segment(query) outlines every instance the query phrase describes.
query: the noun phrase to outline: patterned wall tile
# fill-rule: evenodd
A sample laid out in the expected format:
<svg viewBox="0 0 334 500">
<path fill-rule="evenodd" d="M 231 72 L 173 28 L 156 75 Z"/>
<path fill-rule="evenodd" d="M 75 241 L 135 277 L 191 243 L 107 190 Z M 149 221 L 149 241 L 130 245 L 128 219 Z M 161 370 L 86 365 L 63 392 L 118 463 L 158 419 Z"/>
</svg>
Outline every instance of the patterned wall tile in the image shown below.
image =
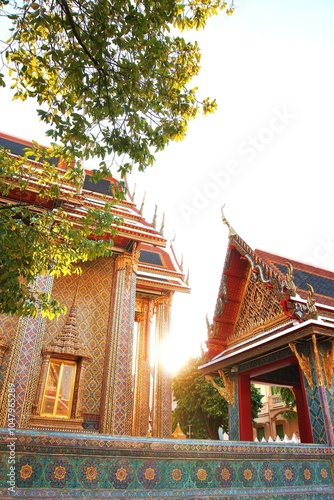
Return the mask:
<svg viewBox="0 0 334 500">
<path fill-rule="evenodd" d="M 83 408 L 84 413 L 99 414 L 104 360 L 104 354 L 113 279 L 114 265 L 114 258 L 105 258 L 86 263 L 82 267 L 83 271 L 81 276 L 64 277 L 55 281 L 53 289 L 54 296 L 69 309 L 73 301 L 78 286 L 78 291 L 76 301 L 78 314 L 77 321 L 78 328 L 85 341 L 92 359 L 87 367 Z M 45 344 L 64 327 L 66 316 L 57 320 L 49 321 L 46 327 Z"/>
<path fill-rule="evenodd" d="M 18 431 L 16 443 L 16 495 L 20 498 L 41 498 L 46 496 L 54 498 L 160 498 L 205 498 L 209 498 L 300 499 L 307 500 L 328 499 L 334 494 L 333 475 L 333 451 L 330 447 L 309 445 L 282 445 L 186 440 L 163 440 L 144 438 L 120 438 L 77 435 L 73 436 L 69 433 L 44 433 L 40 431 Z M 0 444 L 0 494 L 6 494 L 6 473 L 8 469 L 6 445 L 4 438 Z"/>
</svg>

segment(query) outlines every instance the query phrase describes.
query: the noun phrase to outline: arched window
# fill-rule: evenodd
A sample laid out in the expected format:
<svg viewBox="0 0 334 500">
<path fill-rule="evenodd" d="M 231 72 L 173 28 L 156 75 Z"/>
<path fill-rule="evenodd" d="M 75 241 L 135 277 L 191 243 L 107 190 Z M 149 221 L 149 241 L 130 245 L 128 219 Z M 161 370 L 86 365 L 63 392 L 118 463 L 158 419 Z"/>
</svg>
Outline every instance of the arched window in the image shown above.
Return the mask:
<svg viewBox="0 0 334 500">
<path fill-rule="evenodd" d="M 82 409 L 85 373 L 86 367 L 91 358 L 88 354 L 88 350 L 80 336 L 76 324 L 76 306 L 72 305 L 70 312 L 63 330 L 42 350 L 42 366 L 30 423 L 34 427 L 82 430 Z"/>
</svg>

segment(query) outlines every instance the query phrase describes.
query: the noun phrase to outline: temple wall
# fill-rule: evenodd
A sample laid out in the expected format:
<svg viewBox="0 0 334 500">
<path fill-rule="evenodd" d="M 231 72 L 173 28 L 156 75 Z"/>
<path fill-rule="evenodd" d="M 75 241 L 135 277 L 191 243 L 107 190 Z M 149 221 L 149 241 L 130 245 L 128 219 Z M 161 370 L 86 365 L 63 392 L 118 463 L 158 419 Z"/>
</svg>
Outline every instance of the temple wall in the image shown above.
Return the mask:
<svg viewBox="0 0 334 500">
<path fill-rule="evenodd" d="M 93 432 L 98 430 L 104 360 L 106 339 L 114 277 L 115 258 L 104 258 L 82 264 L 83 273 L 79 276 L 74 275 L 55 279 L 52 288 L 52 294 L 62 305 L 66 305 L 68 311 L 73 303 L 74 297 L 77 307 L 77 324 L 80 335 L 84 340 L 91 356 L 91 360 L 86 369 L 85 386 L 83 401 L 83 428 Z M 34 377 L 38 379 L 42 360 L 41 351 L 42 345 L 48 344 L 54 336 L 63 329 L 67 316 L 66 314 L 57 319 L 51 320 L 44 320 L 40 327 L 42 339 L 39 343 L 38 351 L 33 361 L 31 351 L 33 347 L 24 340 L 25 357 L 24 362 L 20 361 L 17 369 L 26 371 L 22 376 L 28 378 Z M 1 316 L 0 321 L 0 330 L 8 346 L 4 354 L 3 361 L 0 367 L 0 390 L 4 382 L 4 377 L 8 370 L 9 363 L 13 352 L 13 343 L 24 322 L 15 317 Z M 29 401 L 20 400 L 20 394 L 17 392 L 17 402 L 23 407 L 25 403 L 31 404 L 30 399 L 34 398 L 34 394 L 29 394 Z M 31 326 L 26 334 L 33 340 L 36 328 Z"/>
<path fill-rule="evenodd" d="M 101 498 L 156 498 L 161 499 L 174 498 L 203 498 L 207 499 L 250 498 L 257 499 L 264 498 L 316 500 L 328 500 L 334 494 L 333 471 L 333 448 L 323 445 L 278 444 L 242 442 L 237 443 L 215 441 L 117 437 L 38 431 L 16 431 L 14 440 L 7 429 L 0 433 L 0 498 L 13 495 L 19 498 Z M 15 471 L 8 475 L 11 458 L 15 464 Z M 7 491 L 10 486 L 14 488 L 11 492 Z M 6 483 L 12 479 L 13 483 Z"/>
<path fill-rule="evenodd" d="M 8 347 L 5 352 L 3 357 L 2 364 L 0 364 L 0 388 L 1 390 L 2 383 L 8 364 L 10 356 L 11 348 L 18 327 L 19 319 L 17 316 L 12 317 L 5 315 L 0 315 L 0 331 L 3 337 L 8 344 Z"/>
<path fill-rule="evenodd" d="M 98 429 L 98 417 L 100 409 L 101 393 L 106 339 L 113 283 L 115 258 L 105 258 L 82 264 L 82 275 L 66 277 L 54 281 L 53 294 L 61 303 L 66 305 L 68 310 L 72 304 L 78 286 L 76 301 L 77 309 L 77 325 L 81 336 L 84 340 L 92 359 L 87 366 L 85 380 L 85 389 L 83 401 L 84 428 L 93 431 Z M 48 321 L 45 330 L 45 343 L 49 342 L 53 336 L 63 328 L 66 320 L 66 315 L 56 320 Z"/>
</svg>

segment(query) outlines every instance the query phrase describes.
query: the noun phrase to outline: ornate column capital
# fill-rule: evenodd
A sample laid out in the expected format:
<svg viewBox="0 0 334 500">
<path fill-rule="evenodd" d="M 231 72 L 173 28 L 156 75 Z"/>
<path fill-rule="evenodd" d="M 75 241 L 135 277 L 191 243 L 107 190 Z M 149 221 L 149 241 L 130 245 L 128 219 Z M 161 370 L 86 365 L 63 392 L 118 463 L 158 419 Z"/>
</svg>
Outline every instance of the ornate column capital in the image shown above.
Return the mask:
<svg viewBox="0 0 334 500">
<path fill-rule="evenodd" d="M 129 269 L 134 272 L 136 273 L 138 270 L 138 265 L 139 261 L 140 251 L 137 247 L 135 247 L 132 253 L 124 253 L 118 256 L 116 260 L 116 271 L 120 270 Z"/>
</svg>

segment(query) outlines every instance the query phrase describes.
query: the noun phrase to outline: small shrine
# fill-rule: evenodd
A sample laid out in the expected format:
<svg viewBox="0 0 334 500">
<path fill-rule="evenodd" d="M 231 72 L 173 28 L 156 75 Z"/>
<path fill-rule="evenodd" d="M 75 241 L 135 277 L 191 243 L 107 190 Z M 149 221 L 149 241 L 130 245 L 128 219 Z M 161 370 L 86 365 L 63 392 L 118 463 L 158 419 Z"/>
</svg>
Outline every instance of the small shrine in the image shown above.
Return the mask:
<svg viewBox="0 0 334 500">
<path fill-rule="evenodd" d="M 210 381 L 214 384 L 213 376 L 221 376 L 224 387 L 219 389 L 229 404 L 229 439 L 235 441 L 253 441 L 250 386 L 254 383 L 291 388 L 295 395 L 301 442 L 334 445 L 333 423 L 334 417 L 333 369 L 334 365 L 334 273 L 263 251 L 251 249 L 232 227 L 223 214 L 223 221 L 229 228 L 229 241 L 212 323 L 208 323 L 208 362 L 200 368 Z"/>
</svg>

